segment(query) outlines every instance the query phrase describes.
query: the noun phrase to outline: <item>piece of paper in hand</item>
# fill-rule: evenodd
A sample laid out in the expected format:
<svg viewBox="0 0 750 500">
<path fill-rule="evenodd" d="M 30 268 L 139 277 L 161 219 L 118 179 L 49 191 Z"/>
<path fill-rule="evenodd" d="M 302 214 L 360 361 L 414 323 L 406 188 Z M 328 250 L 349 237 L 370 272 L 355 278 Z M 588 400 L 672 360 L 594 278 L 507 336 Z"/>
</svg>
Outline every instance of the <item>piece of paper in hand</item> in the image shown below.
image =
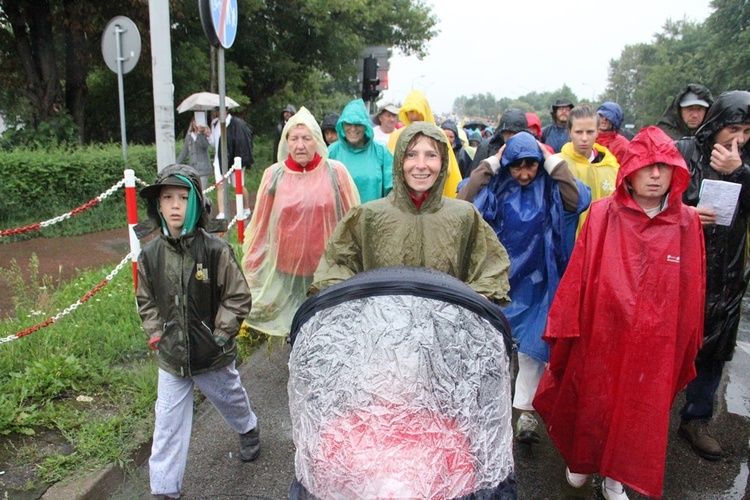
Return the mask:
<svg viewBox="0 0 750 500">
<path fill-rule="evenodd" d="M 196 126 L 201 127 L 206 127 L 207 123 L 206 119 L 206 115 L 205 111 L 195 111 L 194 114 L 196 125 Z"/>
<path fill-rule="evenodd" d="M 698 207 L 713 209 L 716 213 L 717 218 L 716 225 L 730 226 L 737 208 L 739 196 L 742 185 L 735 183 L 715 180 L 703 179 L 701 186 Z"/>
</svg>

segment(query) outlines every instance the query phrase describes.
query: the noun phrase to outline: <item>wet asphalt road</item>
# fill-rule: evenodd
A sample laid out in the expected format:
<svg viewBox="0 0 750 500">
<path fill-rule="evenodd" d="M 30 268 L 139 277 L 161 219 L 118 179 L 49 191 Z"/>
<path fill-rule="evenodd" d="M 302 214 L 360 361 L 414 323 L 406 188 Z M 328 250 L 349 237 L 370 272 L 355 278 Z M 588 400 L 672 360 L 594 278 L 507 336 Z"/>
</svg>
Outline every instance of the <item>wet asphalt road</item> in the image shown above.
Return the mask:
<svg viewBox="0 0 750 500">
<path fill-rule="evenodd" d="M 294 471 L 294 450 L 286 392 L 288 349 L 276 346 L 269 352 L 262 348 L 241 366 L 241 375 L 261 424 L 262 455 L 253 463 L 242 463 L 237 456 L 237 435 L 232 432 L 209 403 L 203 403 L 196 414 L 182 497 L 186 499 L 285 499 Z M 677 435 L 678 411 L 684 401 L 683 393 L 679 394 L 672 410 L 663 499 L 704 500 L 750 498 L 750 487 L 748 463 L 750 456 L 748 441 L 750 434 L 750 321 L 744 321 L 741 327 L 740 341 L 733 361 L 727 364 L 719 394 L 716 414 L 711 426 L 712 432 L 724 447 L 724 457 L 717 461 L 707 461 L 694 454 L 684 440 Z M 598 477 L 589 485 L 577 490 L 567 485 L 564 475 L 565 464 L 547 436 L 543 434 L 541 443 L 537 445 L 516 445 L 514 452 L 520 499 L 601 499 Z M 113 500 L 150 499 L 147 464 L 130 472 L 118 492 L 109 498 Z M 648 498 L 627 489 L 630 499 Z M 745 318 L 750 317 L 747 311 L 750 302 L 745 298 Z"/>
</svg>

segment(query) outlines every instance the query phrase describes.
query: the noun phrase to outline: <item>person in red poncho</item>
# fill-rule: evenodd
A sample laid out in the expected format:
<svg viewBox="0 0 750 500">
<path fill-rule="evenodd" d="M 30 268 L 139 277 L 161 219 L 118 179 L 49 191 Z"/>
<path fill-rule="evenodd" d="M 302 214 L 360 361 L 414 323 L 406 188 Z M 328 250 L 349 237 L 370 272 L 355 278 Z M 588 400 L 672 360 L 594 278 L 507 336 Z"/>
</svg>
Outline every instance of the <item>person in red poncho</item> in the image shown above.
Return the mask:
<svg viewBox="0 0 750 500">
<path fill-rule="evenodd" d="M 690 182 L 686 164 L 670 138 L 657 127 L 647 127 L 633 139 L 620 167 L 614 194 L 593 203 L 550 310 L 544 339 L 551 344 L 551 360 L 541 379 L 533 404 L 547 426 L 548 433 L 568 465 L 565 476 L 574 487 L 583 486 L 593 472 L 603 476 L 602 492 L 605 498 L 627 499 L 622 483 L 650 497 L 660 497 L 662 492 L 670 408 L 676 395 L 695 375 L 694 361 L 702 340 L 703 312 L 705 289 L 705 251 L 701 224 L 696 212 L 682 203 L 681 197 Z"/>
</svg>

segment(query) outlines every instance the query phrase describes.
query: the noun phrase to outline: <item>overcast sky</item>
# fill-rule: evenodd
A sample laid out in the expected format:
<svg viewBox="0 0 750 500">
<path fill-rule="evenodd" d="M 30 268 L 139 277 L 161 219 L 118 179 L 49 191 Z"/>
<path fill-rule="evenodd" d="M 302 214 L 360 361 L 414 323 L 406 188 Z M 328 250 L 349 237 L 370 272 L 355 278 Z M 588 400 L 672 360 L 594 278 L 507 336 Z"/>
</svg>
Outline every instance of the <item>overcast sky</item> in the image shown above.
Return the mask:
<svg viewBox="0 0 750 500">
<path fill-rule="evenodd" d="M 532 91 L 544 92 L 560 88 L 564 82 L 579 96 L 589 98 L 602 93 L 606 87 L 610 60 L 618 58 L 626 45 L 652 41 L 668 19 L 703 22 L 711 12 L 710 0 L 630 0 L 623 2 L 590 0 L 426 0 L 439 20 L 440 33 L 428 45 L 428 56 L 421 61 L 414 56 L 405 57 L 397 51 L 390 61 L 389 86 L 379 104 L 388 102 L 401 103 L 413 88 L 424 92 L 434 112 L 450 113 L 455 97 L 490 92 L 497 98 L 506 97 L 514 98 Z"/>
</svg>

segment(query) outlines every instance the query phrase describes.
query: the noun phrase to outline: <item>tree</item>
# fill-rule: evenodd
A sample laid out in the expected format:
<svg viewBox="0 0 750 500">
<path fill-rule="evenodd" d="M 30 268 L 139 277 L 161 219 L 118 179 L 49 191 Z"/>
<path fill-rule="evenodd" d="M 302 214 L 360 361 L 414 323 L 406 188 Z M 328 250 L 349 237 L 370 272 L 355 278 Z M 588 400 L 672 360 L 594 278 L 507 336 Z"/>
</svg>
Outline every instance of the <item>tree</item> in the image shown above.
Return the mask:
<svg viewBox="0 0 750 500">
<path fill-rule="evenodd" d="M 0 88 L 18 88 L 18 93 L 0 92 L 0 113 L 19 117 L 28 126 L 34 127 L 66 111 L 74 117 L 81 138 L 100 141 L 117 140 L 119 132 L 116 80 L 98 55 L 102 31 L 108 19 L 124 12 L 137 24 L 142 38 L 142 60 L 125 79 L 129 141 L 152 142 L 154 135 L 147 1 L 139 0 L 0 0 Z M 427 42 L 436 34 L 436 19 L 423 0 L 364 0 L 353 2 L 334 0 L 238 0 L 240 17 L 236 42 L 226 53 L 228 95 L 246 104 L 243 114 L 253 123 L 270 129 L 276 121 L 277 95 L 308 85 L 313 75 L 349 84 L 356 77 L 358 56 L 367 45 L 390 45 L 408 54 L 425 55 Z M 197 2 L 193 0 L 170 0 L 170 9 L 175 97 L 176 102 L 196 91 L 207 90 L 211 81 L 209 45 L 201 29 Z M 356 83 L 350 97 L 356 96 Z M 293 99 L 298 104 L 306 104 L 300 99 Z"/>
<path fill-rule="evenodd" d="M 144 15 L 144 2 L 121 0 L 102 2 L 67 0 L 0 0 L 0 46 L 4 56 L 0 62 L 0 85 L 16 89 L 15 93 L 5 94 L 0 109 L 14 116 L 20 115 L 25 125 L 35 128 L 41 123 L 53 121 L 66 111 L 71 115 L 78 129 L 79 138 L 83 138 L 85 127 L 85 106 L 88 92 L 87 79 L 93 51 L 98 49 L 104 24 L 110 18 L 122 11 Z"/>
<path fill-rule="evenodd" d="M 701 48 L 708 43 L 708 32 L 702 24 L 684 20 L 678 21 L 667 20 L 661 33 L 654 34 L 654 41 L 650 44 L 641 44 L 626 46 L 623 50 L 619 59 L 610 60 L 609 83 L 604 95 L 606 99 L 615 101 L 622 106 L 625 121 L 633 123 L 639 128 L 657 122 L 677 92 L 689 82 L 703 83 L 710 86 L 706 79 L 707 68 L 711 63 L 707 55 Z"/>
<path fill-rule="evenodd" d="M 710 80 L 712 89 L 717 95 L 722 91 L 734 89 L 748 89 L 748 68 L 750 68 L 750 5 L 747 0 L 714 0 L 710 3 L 715 10 L 708 18 L 705 24 L 711 38 L 702 49 L 710 63 L 707 67 L 707 74 Z"/>
</svg>

